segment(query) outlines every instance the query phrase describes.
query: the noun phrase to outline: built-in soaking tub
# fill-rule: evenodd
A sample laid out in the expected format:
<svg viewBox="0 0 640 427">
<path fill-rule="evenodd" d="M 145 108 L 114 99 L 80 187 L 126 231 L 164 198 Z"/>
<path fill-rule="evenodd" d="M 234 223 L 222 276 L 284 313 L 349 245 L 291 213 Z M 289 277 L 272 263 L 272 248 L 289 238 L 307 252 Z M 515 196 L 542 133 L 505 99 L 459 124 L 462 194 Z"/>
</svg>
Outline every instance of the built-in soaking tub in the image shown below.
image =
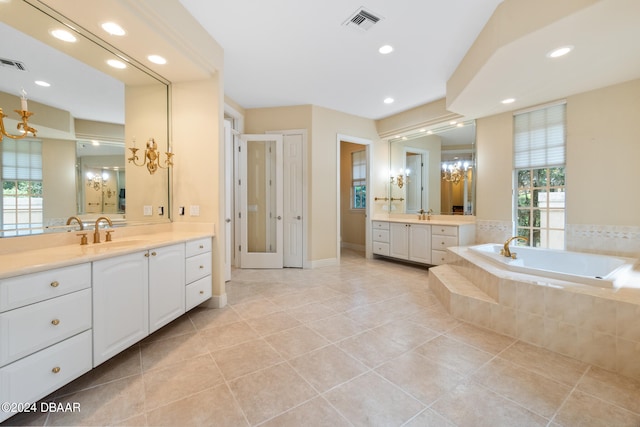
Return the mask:
<svg viewBox="0 0 640 427">
<path fill-rule="evenodd" d="M 609 288 L 613 288 L 615 280 L 619 272 L 630 268 L 636 260 L 627 258 L 593 254 L 518 246 L 510 246 L 511 254 L 517 254 L 515 260 L 500 254 L 503 244 L 483 244 L 470 247 L 470 250 L 512 271 L 595 286 Z"/>
</svg>

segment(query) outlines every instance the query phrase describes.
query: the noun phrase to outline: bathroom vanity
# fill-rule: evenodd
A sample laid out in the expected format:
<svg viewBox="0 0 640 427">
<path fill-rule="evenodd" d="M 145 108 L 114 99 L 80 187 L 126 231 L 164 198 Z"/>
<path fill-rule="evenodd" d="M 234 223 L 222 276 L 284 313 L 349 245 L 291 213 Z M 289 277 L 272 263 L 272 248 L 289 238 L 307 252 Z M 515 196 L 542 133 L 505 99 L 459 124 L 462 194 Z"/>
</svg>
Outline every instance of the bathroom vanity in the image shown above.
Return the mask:
<svg viewBox="0 0 640 427">
<path fill-rule="evenodd" d="M 167 231 L 127 237 L 111 242 L 82 246 L 78 244 L 0 254 L 0 401 L 11 405 L 0 409 L 0 422 L 25 408 L 26 403 L 33 403 L 114 356 L 212 296 L 211 233 Z"/>
<path fill-rule="evenodd" d="M 405 218 L 376 219 L 372 221 L 372 228 L 373 254 L 424 264 L 435 265 L 443 264 L 449 262 L 448 247 L 463 246 L 473 244 L 475 239 L 475 223 L 469 221 L 433 219 L 429 220 L 421 220 Z"/>
</svg>

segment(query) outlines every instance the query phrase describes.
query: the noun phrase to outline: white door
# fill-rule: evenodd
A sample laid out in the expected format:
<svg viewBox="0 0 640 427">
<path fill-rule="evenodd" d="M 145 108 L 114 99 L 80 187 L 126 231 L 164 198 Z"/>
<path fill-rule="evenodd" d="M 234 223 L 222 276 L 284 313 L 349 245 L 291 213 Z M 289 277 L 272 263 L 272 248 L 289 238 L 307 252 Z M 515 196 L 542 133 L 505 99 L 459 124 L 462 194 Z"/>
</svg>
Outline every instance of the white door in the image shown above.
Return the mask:
<svg viewBox="0 0 640 427">
<path fill-rule="evenodd" d="M 228 120 L 224 120 L 224 133 L 225 155 L 225 183 L 224 188 L 225 196 L 225 215 L 224 219 L 225 237 L 225 260 L 224 264 L 225 272 L 225 281 L 231 280 L 232 252 L 232 206 L 233 185 L 232 181 L 233 171 L 233 152 L 234 146 L 231 133 L 231 122 Z"/>
<path fill-rule="evenodd" d="M 431 263 L 431 225 L 425 225 L 409 224 L 409 260 L 428 264 Z"/>
<path fill-rule="evenodd" d="M 283 138 L 284 154 L 284 175 L 283 179 L 284 189 L 284 213 L 283 217 L 284 225 L 284 267 L 303 268 L 303 134 L 284 134 Z"/>
<path fill-rule="evenodd" d="M 270 134 L 263 135 L 241 135 L 239 150 L 239 176 L 240 210 L 238 214 L 241 223 L 240 264 L 241 268 L 283 268 L 283 196 L 282 192 L 283 172 L 283 135 Z"/>
</svg>

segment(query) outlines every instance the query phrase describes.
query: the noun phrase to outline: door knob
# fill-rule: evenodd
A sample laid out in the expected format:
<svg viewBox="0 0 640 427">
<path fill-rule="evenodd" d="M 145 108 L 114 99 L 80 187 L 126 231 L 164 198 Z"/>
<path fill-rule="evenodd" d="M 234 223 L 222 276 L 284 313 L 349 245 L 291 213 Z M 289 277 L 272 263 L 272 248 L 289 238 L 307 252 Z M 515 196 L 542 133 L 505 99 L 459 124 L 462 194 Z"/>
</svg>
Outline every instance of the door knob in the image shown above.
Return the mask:
<svg viewBox="0 0 640 427">
<path fill-rule="evenodd" d="M 301 216 L 299 214 L 296 218 L 296 219 L 301 220 Z"/>
<path fill-rule="evenodd" d="M 230 223 L 232 221 L 230 220 L 232 219 L 229 218 L 225 219 L 226 224 L 227 223 Z"/>
<path fill-rule="evenodd" d="M 281 220 L 282 218 L 279 214 L 277 217 L 278 220 Z"/>
</svg>

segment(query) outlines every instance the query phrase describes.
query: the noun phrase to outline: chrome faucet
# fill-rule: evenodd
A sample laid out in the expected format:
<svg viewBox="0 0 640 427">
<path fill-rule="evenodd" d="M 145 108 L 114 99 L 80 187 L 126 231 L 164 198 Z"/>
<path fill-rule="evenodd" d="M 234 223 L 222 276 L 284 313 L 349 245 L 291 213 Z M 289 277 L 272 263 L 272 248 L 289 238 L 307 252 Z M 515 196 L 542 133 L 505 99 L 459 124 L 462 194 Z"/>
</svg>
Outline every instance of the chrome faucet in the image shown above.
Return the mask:
<svg viewBox="0 0 640 427">
<path fill-rule="evenodd" d="M 523 236 L 516 236 L 509 238 L 504 244 L 503 248 L 500 252 L 502 256 L 503 255 L 510 258 L 512 257 L 512 254 L 509 248 L 509 244 L 514 240 L 522 240 L 526 242 L 528 242 L 528 238 L 527 238 Z"/>
<path fill-rule="evenodd" d="M 108 225 L 111 227 L 113 227 L 112 221 L 108 218 L 103 216 L 97 219 L 95 223 L 94 236 L 93 243 L 100 243 L 99 223 L 103 220 L 107 221 Z M 111 238 L 110 233 L 114 230 L 111 230 L 106 232 L 106 241 L 111 241 Z"/>
<path fill-rule="evenodd" d="M 80 228 L 80 230 L 84 230 L 84 226 L 81 220 L 76 216 L 72 216 L 67 219 L 66 225 L 70 225 L 72 221 L 74 221 L 75 220 L 78 224 Z"/>
</svg>

